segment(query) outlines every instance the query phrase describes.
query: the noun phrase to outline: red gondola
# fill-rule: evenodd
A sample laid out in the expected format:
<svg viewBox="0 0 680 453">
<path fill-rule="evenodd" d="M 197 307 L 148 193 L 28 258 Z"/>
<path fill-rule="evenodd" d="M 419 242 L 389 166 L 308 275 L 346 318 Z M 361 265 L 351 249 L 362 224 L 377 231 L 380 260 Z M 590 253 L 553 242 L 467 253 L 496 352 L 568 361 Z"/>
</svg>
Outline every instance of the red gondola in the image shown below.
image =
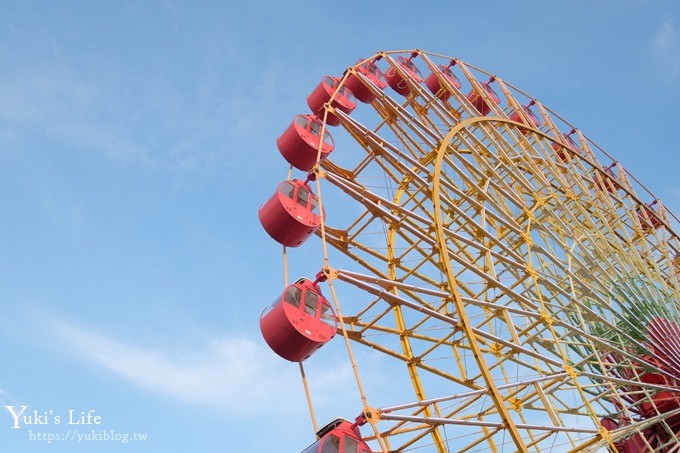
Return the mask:
<svg viewBox="0 0 680 453">
<path fill-rule="evenodd" d="M 538 118 L 529 107 L 534 104 L 533 100 L 529 105 L 525 106 L 521 106 L 526 116 L 529 120 L 531 124 L 528 124 L 524 117 L 517 111 L 516 111 L 510 116 L 510 120 L 529 125 L 538 128 L 541 126 L 541 122 Z M 521 127 L 519 129 L 524 136 L 528 133 L 528 129 Z"/>
<path fill-rule="evenodd" d="M 598 189 L 602 191 L 606 191 L 612 193 L 617 190 L 618 183 L 616 182 L 617 178 L 614 173 L 613 168 L 618 164 L 615 162 L 608 167 L 603 168 L 603 173 L 596 170 L 593 176 L 593 180 L 595 185 Z"/>
<path fill-rule="evenodd" d="M 425 81 L 425 84 L 432 93 L 442 100 L 446 100 L 450 97 L 451 93 L 447 90 L 446 86 L 442 86 L 436 73 L 432 72 Z M 460 89 L 462 85 L 450 67 L 446 67 L 440 64 L 439 63 L 438 67 L 443 77 L 452 85 L 457 89 Z"/>
<path fill-rule="evenodd" d="M 676 410 L 680 408 L 680 396 L 676 392 L 668 391 L 658 391 L 652 398 L 655 408 L 661 413 L 665 413 Z M 650 416 L 656 415 L 655 411 Z M 678 417 L 675 417 L 675 420 L 678 420 Z"/>
<path fill-rule="evenodd" d="M 609 431 L 613 430 L 618 429 L 619 425 L 616 421 L 610 418 L 603 418 L 600 420 L 600 424 Z"/>
<path fill-rule="evenodd" d="M 624 398 L 630 405 L 627 409 L 643 419 L 653 419 L 664 413 L 663 423 L 647 424 L 642 432 L 619 442 L 615 446 L 618 452 L 627 453 L 641 453 L 651 451 L 647 445 L 651 446 L 654 451 L 672 451 L 661 447 L 671 445 L 670 440 L 674 432 L 677 437 L 680 431 L 680 394 L 670 389 L 678 389 L 680 381 L 672 376 L 677 376 L 680 369 L 680 354 L 678 346 L 680 342 L 680 325 L 672 320 L 654 316 L 647 325 L 647 348 L 651 354 L 638 356 L 639 361 L 633 361 L 632 368 L 612 368 L 613 375 L 629 381 L 638 381 L 644 385 L 628 385 Z M 601 420 L 601 425 L 610 431 L 631 422 L 627 417 L 618 421 L 606 418 Z M 613 357 L 607 361 L 616 367 L 618 361 Z M 657 368 L 664 373 L 658 373 L 650 367 Z M 658 389 L 665 386 L 668 390 Z"/>
<path fill-rule="evenodd" d="M 277 140 L 277 147 L 284 158 L 294 167 L 302 171 L 309 171 L 316 163 L 319 145 L 321 140 L 322 123 L 313 115 L 297 115 L 291 124 Z M 324 160 L 334 149 L 334 142 L 332 137 L 329 132 L 325 129 L 323 138 L 323 142 L 321 150 L 320 161 Z"/>
<path fill-rule="evenodd" d="M 373 61 L 367 61 L 363 63 L 355 66 L 355 70 L 360 73 L 376 87 L 381 90 L 382 90 L 388 85 L 384 75 Z M 346 80 L 345 85 L 354 95 L 360 102 L 369 103 L 375 99 L 375 95 L 368 86 L 367 86 L 354 74 L 350 74 Z"/>
<path fill-rule="evenodd" d="M 611 418 L 602 418 L 600 421 L 601 426 L 605 428 L 608 431 L 613 431 L 619 428 L 619 423 Z M 623 451 L 624 442 L 618 442 L 614 444 L 618 451 Z"/>
<path fill-rule="evenodd" d="M 481 115 L 487 115 L 491 110 L 490 106 L 481 94 L 477 93 L 474 89 L 467 94 L 467 98 Z M 487 83 L 481 85 L 482 87 L 493 102 L 498 105 L 500 104 L 500 99 L 496 93 Z"/>
<path fill-rule="evenodd" d="M 645 438 L 650 436 L 650 430 L 644 430 L 644 434 L 638 433 L 628 438 L 622 442 L 622 449 L 618 449 L 622 453 L 645 453 L 649 452 Z"/>
<path fill-rule="evenodd" d="M 294 179 L 280 183 L 276 192 L 266 203 L 259 208 L 258 215 L 262 226 L 273 239 L 285 246 L 296 247 L 300 245 L 309 237 L 316 232 L 320 226 L 322 214 L 318 213 L 318 199 L 305 182 Z"/>
<path fill-rule="evenodd" d="M 331 97 L 337 90 L 338 92 L 331 103 L 332 107 L 349 114 L 357 107 L 356 99 L 353 93 L 344 85 L 338 89 L 341 80 L 336 77 L 330 76 L 325 76 L 320 83 L 307 98 L 307 103 L 312 112 L 321 120 L 323 116 L 324 105 L 330 101 Z M 335 115 L 329 112 L 326 121 L 328 125 L 335 126 L 340 125 L 340 119 Z"/>
<path fill-rule="evenodd" d="M 410 93 L 410 89 L 407 83 L 394 67 L 391 66 L 385 73 L 385 78 L 392 89 L 403 96 L 408 96 Z M 419 83 L 423 81 L 420 71 L 410 59 L 403 56 L 397 56 L 395 59 L 396 63 L 415 83 Z"/>
<path fill-rule="evenodd" d="M 363 441 L 360 434 L 356 423 L 353 424 L 346 420 L 342 419 L 337 419 L 327 425 L 316 434 L 320 439 L 305 449 L 302 453 L 371 453 L 369 446 Z"/>
<path fill-rule="evenodd" d="M 263 337 L 272 350 L 284 359 L 294 362 L 302 362 L 310 356 L 319 348 L 332 339 L 337 329 L 337 322 L 335 314 L 329 302 L 324 298 L 316 282 L 302 277 L 294 284 L 288 286 L 277 300 L 270 306 L 264 310 L 260 318 L 260 326 Z"/>
<path fill-rule="evenodd" d="M 571 135 L 574 131 L 573 129 L 569 134 L 563 133 L 561 134 L 563 138 L 566 142 L 566 146 L 570 149 L 577 153 L 580 153 L 580 148 L 572 138 Z M 556 154 L 558 158 L 564 162 L 568 160 L 562 144 L 556 142 L 552 142 L 552 149 Z"/>
<path fill-rule="evenodd" d="M 643 230 L 645 232 L 649 232 L 655 230 L 659 228 L 663 225 L 662 221 L 655 215 L 656 213 L 653 207 L 657 202 L 657 199 L 651 203 L 640 206 L 635 210 L 637 214 Z"/>
</svg>

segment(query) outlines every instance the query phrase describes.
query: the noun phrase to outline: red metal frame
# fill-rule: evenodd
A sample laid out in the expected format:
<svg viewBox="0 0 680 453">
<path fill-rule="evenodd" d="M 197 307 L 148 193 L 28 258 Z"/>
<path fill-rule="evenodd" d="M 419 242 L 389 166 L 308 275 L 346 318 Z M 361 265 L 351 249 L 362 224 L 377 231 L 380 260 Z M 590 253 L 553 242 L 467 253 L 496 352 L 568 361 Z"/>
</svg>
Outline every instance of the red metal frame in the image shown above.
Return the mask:
<svg viewBox="0 0 680 453">
<path fill-rule="evenodd" d="M 541 122 L 537 116 L 533 112 L 529 107 L 534 104 L 533 100 L 528 106 L 522 106 L 524 113 L 529 120 L 530 124 L 525 120 L 524 116 L 521 115 L 520 112 L 516 111 L 510 116 L 510 120 L 529 125 L 538 128 L 541 126 Z M 520 127 L 519 129 L 521 133 L 525 135 L 529 132 L 528 129 Z"/>
<path fill-rule="evenodd" d="M 480 94 L 474 89 L 467 94 L 467 98 L 481 115 L 487 115 L 491 110 L 490 106 L 481 94 Z M 481 85 L 483 88 L 494 103 L 500 104 L 500 98 L 496 93 L 489 85 L 490 81 Z"/>
<path fill-rule="evenodd" d="M 296 115 L 287 129 L 281 134 L 277 140 L 277 146 L 280 152 L 289 164 L 302 171 L 309 171 L 316 164 L 319 146 L 322 140 L 321 136 L 322 124 L 314 115 Z M 323 161 L 334 149 L 334 142 L 332 137 L 326 129 L 323 136 L 323 140 L 320 157 L 319 161 Z"/>
<path fill-rule="evenodd" d="M 655 211 L 653 207 L 657 202 L 656 200 L 651 203 L 638 207 L 636 210 L 643 232 L 650 232 L 659 228 L 664 224 L 657 216 Z"/>
<path fill-rule="evenodd" d="M 603 168 L 603 173 L 596 171 L 593 175 L 593 180 L 595 184 L 598 189 L 612 193 L 616 191 L 618 187 L 617 177 L 614 173 L 613 169 L 617 164 L 615 161 L 613 164 L 607 167 Z"/>
<path fill-rule="evenodd" d="M 442 100 L 448 99 L 451 95 L 451 94 L 446 88 L 441 85 L 439 78 L 436 73 L 432 72 L 425 81 L 425 84 L 431 92 Z M 462 87 L 461 83 L 453 72 L 451 68 L 455 63 L 455 59 L 448 67 L 440 64 L 436 65 L 440 71 L 442 76 L 452 85 L 458 90 Z"/>
<path fill-rule="evenodd" d="M 362 439 L 356 423 L 352 423 L 343 419 L 336 419 L 317 433 L 319 439 L 311 445 L 305 449 L 302 453 L 372 453 L 369 447 Z"/>
<path fill-rule="evenodd" d="M 323 213 L 319 211 L 318 199 L 305 182 L 295 179 L 280 183 L 274 195 L 265 203 L 261 206 L 258 212 L 259 219 L 266 232 L 275 240 L 285 246 L 292 247 L 300 246 L 304 242 L 319 229 Z"/>
<path fill-rule="evenodd" d="M 571 149 L 575 152 L 580 153 L 580 149 L 576 142 L 575 142 L 571 136 L 575 131 L 574 129 L 569 133 L 563 133 L 561 134 L 564 139 L 567 143 L 567 147 Z M 552 143 L 552 148 L 555 152 L 558 158 L 564 162 L 568 161 L 562 145 L 556 142 Z"/>
<path fill-rule="evenodd" d="M 332 76 L 324 76 L 322 80 L 307 98 L 307 103 L 312 112 L 320 119 L 323 119 L 325 104 L 331 100 L 331 96 L 338 90 L 337 94 L 330 103 L 331 107 L 342 111 L 345 113 L 350 114 L 357 106 L 356 96 L 344 85 L 340 87 L 340 79 Z M 327 116 L 327 125 L 336 126 L 340 124 L 340 119 L 330 111 Z"/>
<path fill-rule="evenodd" d="M 385 77 L 390 87 L 402 96 L 408 96 L 410 93 L 410 88 L 403 78 L 392 65 L 385 73 Z M 417 83 L 424 81 L 419 70 L 411 60 L 412 59 L 401 56 L 397 56 L 395 59 L 396 63 L 403 71 L 407 73 L 410 79 Z"/>
<path fill-rule="evenodd" d="M 356 71 L 360 73 L 376 87 L 381 90 L 385 89 L 387 85 L 387 82 L 384 75 L 373 61 L 367 61 L 355 67 Z M 366 103 L 372 102 L 375 98 L 374 93 L 355 74 L 350 74 L 345 81 L 345 85 L 355 96 L 360 101 Z"/>
<path fill-rule="evenodd" d="M 301 362 L 305 360 L 321 347 L 333 338 L 337 330 L 337 320 L 334 310 L 328 301 L 322 294 L 317 282 L 302 278 L 294 284 L 288 286 L 277 300 L 262 312 L 260 319 L 260 326 L 263 337 L 272 350 L 284 359 L 294 362 Z"/>
</svg>

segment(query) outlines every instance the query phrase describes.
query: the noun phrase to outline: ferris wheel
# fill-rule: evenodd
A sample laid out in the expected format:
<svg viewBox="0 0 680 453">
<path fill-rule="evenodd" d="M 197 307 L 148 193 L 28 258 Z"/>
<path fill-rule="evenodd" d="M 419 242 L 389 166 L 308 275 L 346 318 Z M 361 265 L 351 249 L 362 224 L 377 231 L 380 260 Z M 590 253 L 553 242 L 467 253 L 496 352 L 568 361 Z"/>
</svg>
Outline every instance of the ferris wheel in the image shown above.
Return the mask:
<svg viewBox="0 0 680 453">
<path fill-rule="evenodd" d="M 322 257 L 310 277 L 287 283 L 278 300 L 261 314 L 261 329 L 266 342 L 280 357 L 299 363 L 304 382 L 303 362 L 330 341 L 344 341 L 358 391 L 356 412 L 319 429 L 310 403 L 317 440 L 304 452 L 501 451 L 566 451 L 680 452 L 680 241 L 673 227 L 679 220 L 627 170 L 575 127 L 540 102 L 499 77 L 457 59 L 420 50 L 380 52 L 349 67 L 341 77 L 324 77 L 307 99 L 310 113 L 297 115 L 276 143 L 290 167 L 289 175 L 259 210 L 260 221 L 269 235 L 284 246 L 284 262 L 295 259 L 295 249 L 314 235 L 321 240 Z M 370 394 L 358 355 L 368 349 L 390 362 L 391 397 Z"/>
</svg>

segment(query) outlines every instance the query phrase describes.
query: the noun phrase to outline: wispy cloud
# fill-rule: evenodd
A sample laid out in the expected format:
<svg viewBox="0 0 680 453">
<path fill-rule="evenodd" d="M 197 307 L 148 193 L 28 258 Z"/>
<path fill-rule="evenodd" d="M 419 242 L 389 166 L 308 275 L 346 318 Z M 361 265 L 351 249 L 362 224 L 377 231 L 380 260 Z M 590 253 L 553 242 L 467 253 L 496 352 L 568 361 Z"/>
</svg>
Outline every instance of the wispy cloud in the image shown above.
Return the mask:
<svg viewBox="0 0 680 453">
<path fill-rule="evenodd" d="M 225 119 L 229 113 L 229 105 L 217 102 L 200 103 L 200 86 L 190 91 L 172 80 L 156 73 L 128 73 L 120 63 L 94 58 L 84 70 L 68 58 L 56 52 L 35 63 L 27 63 L 0 75 L 0 119 L 6 123 L 0 126 L 0 135 L 19 141 L 46 139 L 65 148 L 84 153 L 102 155 L 119 162 L 174 173 L 209 171 L 214 167 L 229 168 L 229 153 L 219 145 L 226 140 Z M 212 98 L 228 97 L 230 93 L 221 92 Z"/>
<path fill-rule="evenodd" d="M 75 149 L 104 153 L 117 160 L 128 162 L 138 162 L 146 166 L 159 166 L 158 158 L 152 159 L 150 148 L 132 136 L 131 132 L 120 128 L 126 113 L 131 114 L 120 94 L 112 93 L 114 81 L 94 81 L 83 75 L 78 75 L 65 59 L 55 57 L 55 61 L 32 67 L 17 69 L 14 74 L 4 74 L 0 79 L 0 118 L 6 120 L 9 127 L 25 131 L 24 135 L 36 136 L 41 134 Z"/>
<path fill-rule="evenodd" d="M 281 379 L 294 378 L 291 371 L 279 368 L 275 374 L 270 371 L 274 365 L 265 350 L 253 341 L 245 338 L 228 338 L 215 340 L 202 349 L 185 356 L 171 355 L 168 351 L 142 347 L 116 340 L 63 323 L 53 325 L 59 338 L 78 359 L 84 359 L 113 373 L 137 386 L 187 402 L 212 405 L 229 410 L 236 410 L 256 406 L 272 395 L 284 398 L 276 389 Z"/>
<path fill-rule="evenodd" d="M 140 388 L 181 401 L 206 407 L 212 407 L 241 416 L 254 416 L 259 407 L 267 407 L 269 412 L 274 414 L 279 410 L 289 415 L 294 410 L 304 411 L 302 390 L 298 367 L 279 358 L 263 344 L 246 337 L 229 337 L 217 338 L 188 352 L 173 351 L 171 346 L 164 348 L 140 346 L 130 342 L 122 341 L 83 328 L 48 315 L 46 323 L 54 341 L 63 346 L 59 350 L 67 350 L 70 357 L 87 365 L 103 369 Z M 339 383 L 351 381 L 349 367 L 344 364 L 339 364 L 316 375 L 315 394 L 326 394 L 328 389 L 337 388 Z M 282 383 L 291 383 L 291 387 L 282 392 Z"/>
<path fill-rule="evenodd" d="M 680 76 L 680 36 L 676 30 L 674 22 L 670 19 L 666 18 L 657 29 L 652 41 L 653 48 L 656 55 L 664 66 L 669 72 L 672 77 L 676 77 Z"/>
<path fill-rule="evenodd" d="M 0 388 L 0 405 L 13 405 L 17 406 L 20 405 L 18 398 L 10 393 L 5 389 L 4 388 Z"/>
</svg>

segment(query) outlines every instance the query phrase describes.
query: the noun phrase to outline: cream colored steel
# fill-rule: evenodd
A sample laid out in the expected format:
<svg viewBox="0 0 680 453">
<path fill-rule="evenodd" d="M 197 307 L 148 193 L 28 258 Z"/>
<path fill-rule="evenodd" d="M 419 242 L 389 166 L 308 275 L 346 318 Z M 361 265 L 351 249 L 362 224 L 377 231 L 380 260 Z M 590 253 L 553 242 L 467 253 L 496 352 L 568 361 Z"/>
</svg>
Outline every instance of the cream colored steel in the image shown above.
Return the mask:
<svg viewBox="0 0 680 453">
<path fill-rule="evenodd" d="M 370 412 L 371 408 L 368 403 L 368 399 L 366 395 L 357 364 L 352 349 L 348 333 L 344 323 L 340 323 L 340 328 L 343 335 L 353 373 L 363 406 L 363 413 L 366 414 Z M 323 254 L 323 271 L 326 275 L 332 298 L 338 318 L 342 320 L 342 313 L 340 304 L 337 297 L 333 283 L 334 276 L 329 264 L 327 241 L 325 239 L 325 223 L 322 215 L 320 230 L 320 235 L 322 240 Z M 323 140 L 319 140 L 317 155 L 317 164 L 312 171 L 317 175 L 316 182 L 316 187 L 318 196 L 319 212 L 324 213 L 320 180 L 322 175 L 318 166 L 323 146 Z M 376 439 L 384 452 L 388 452 L 388 446 L 382 436 L 377 426 L 377 420 L 369 417 L 367 420 L 372 428 Z M 324 137 L 326 126 L 328 112 L 326 109 L 320 133 L 320 137 Z M 337 93 L 334 93 L 328 103 L 330 103 Z"/>
</svg>

